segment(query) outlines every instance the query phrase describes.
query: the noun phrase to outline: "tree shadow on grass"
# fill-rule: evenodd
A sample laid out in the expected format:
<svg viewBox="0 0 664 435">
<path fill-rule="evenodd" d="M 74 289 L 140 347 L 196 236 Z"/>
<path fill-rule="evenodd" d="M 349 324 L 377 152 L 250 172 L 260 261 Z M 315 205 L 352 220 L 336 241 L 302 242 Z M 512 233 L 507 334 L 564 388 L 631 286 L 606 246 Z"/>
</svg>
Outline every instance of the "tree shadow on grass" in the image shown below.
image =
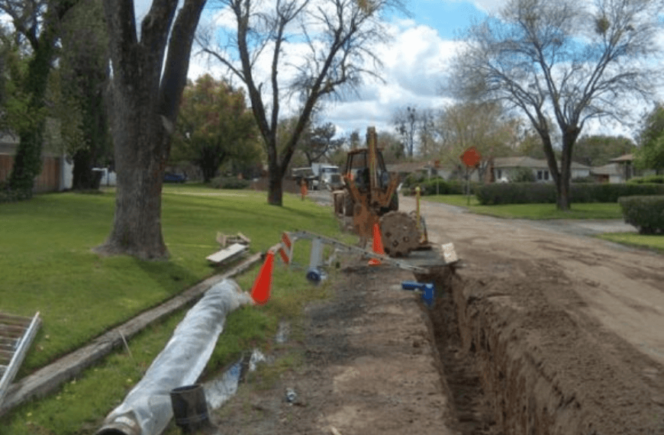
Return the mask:
<svg viewBox="0 0 664 435">
<path fill-rule="evenodd" d="M 320 215 L 315 213 L 286 206 L 281 207 L 290 213 L 303 217 L 310 218 L 316 218 L 320 217 Z"/>
<path fill-rule="evenodd" d="M 204 278 L 197 276 L 188 269 L 171 261 L 146 261 L 138 259 L 134 259 L 135 264 L 148 276 L 169 294 L 169 298 L 178 294 L 199 282 Z"/>
</svg>

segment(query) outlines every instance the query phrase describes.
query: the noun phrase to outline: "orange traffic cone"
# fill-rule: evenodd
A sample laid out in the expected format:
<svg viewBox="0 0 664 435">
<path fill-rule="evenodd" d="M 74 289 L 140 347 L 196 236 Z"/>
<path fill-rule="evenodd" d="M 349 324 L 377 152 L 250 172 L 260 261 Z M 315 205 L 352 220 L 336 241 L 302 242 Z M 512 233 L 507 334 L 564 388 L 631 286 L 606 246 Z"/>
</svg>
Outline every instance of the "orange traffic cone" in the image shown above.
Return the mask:
<svg viewBox="0 0 664 435">
<path fill-rule="evenodd" d="M 266 259 L 259 272 L 252 289 L 251 296 L 255 303 L 259 305 L 263 305 L 269 300 L 273 267 L 274 253 L 268 250 Z"/>
<path fill-rule="evenodd" d="M 376 222 L 373 229 L 373 250 L 375 254 L 385 255 L 385 253 L 382 242 L 382 238 L 379 226 Z M 368 264 L 373 266 L 374 265 L 380 265 L 381 261 L 377 259 L 373 258 L 370 259 Z"/>
</svg>

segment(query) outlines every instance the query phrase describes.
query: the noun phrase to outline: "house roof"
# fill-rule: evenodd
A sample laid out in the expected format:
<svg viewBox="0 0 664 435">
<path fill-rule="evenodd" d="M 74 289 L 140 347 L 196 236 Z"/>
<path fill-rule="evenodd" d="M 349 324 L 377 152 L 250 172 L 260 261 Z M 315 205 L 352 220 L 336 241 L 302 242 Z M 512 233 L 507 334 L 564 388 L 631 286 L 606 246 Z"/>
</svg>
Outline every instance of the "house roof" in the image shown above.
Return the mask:
<svg viewBox="0 0 664 435">
<path fill-rule="evenodd" d="M 619 167 L 619 165 L 615 163 L 611 163 L 606 165 L 598 167 L 591 168 L 591 174 L 596 175 L 621 175 L 622 171 Z"/>
<path fill-rule="evenodd" d="M 494 168 L 514 168 L 518 167 L 541 168 L 547 168 L 548 166 L 546 161 L 542 160 L 537 160 L 529 157 L 523 156 L 517 157 L 498 157 L 494 158 L 493 164 Z"/>
<path fill-rule="evenodd" d="M 630 162 L 634 160 L 634 158 L 633 154 L 626 154 L 610 160 L 610 162 Z"/>
<path fill-rule="evenodd" d="M 546 160 L 533 159 L 533 158 L 525 156 L 520 156 L 518 157 L 496 157 L 493 164 L 494 168 L 507 168 L 526 167 L 536 169 L 548 169 L 548 164 Z M 590 167 L 576 162 L 572 162 L 571 167 L 573 169 L 590 169 Z"/>
</svg>

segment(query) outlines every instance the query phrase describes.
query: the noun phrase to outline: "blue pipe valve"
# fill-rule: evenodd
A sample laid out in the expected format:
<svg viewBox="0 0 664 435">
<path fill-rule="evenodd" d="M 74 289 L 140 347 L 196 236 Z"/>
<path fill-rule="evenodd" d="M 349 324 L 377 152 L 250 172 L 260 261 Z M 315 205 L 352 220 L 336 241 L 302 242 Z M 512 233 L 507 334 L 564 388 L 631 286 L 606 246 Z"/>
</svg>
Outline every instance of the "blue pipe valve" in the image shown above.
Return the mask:
<svg viewBox="0 0 664 435">
<path fill-rule="evenodd" d="M 418 291 L 422 291 L 421 299 L 422 297 L 422 302 L 426 304 L 429 308 L 433 306 L 434 301 L 435 297 L 435 289 L 433 283 L 421 283 L 413 281 L 403 281 L 402 284 L 402 290 Z"/>
</svg>

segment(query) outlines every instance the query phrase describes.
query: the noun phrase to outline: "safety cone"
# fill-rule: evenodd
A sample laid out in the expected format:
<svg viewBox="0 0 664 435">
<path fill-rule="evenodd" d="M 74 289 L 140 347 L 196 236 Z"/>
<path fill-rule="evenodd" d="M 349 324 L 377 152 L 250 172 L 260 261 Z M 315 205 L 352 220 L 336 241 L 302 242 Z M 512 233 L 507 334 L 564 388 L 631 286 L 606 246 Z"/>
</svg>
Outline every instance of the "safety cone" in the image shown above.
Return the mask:
<svg viewBox="0 0 664 435">
<path fill-rule="evenodd" d="M 379 226 L 376 222 L 373 229 L 373 252 L 381 255 L 385 255 L 385 253 L 382 242 L 382 238 Z M 380 265 L 381 261 L 377 259 L 373 258 L 370 259 L 368 264 L 372 266 L 375 265 Z"/>
<path fill-rule="evenodd" d="M 274 258 L 274 254 L 271 250 L 267 252 L 267 256 L 265 261 L 261 268 L 252 288 L 251 295 L 252 298 L 256 304 L 261 305 L 265 304 L 269 300 L 270 294 Z"/>
</svg>

